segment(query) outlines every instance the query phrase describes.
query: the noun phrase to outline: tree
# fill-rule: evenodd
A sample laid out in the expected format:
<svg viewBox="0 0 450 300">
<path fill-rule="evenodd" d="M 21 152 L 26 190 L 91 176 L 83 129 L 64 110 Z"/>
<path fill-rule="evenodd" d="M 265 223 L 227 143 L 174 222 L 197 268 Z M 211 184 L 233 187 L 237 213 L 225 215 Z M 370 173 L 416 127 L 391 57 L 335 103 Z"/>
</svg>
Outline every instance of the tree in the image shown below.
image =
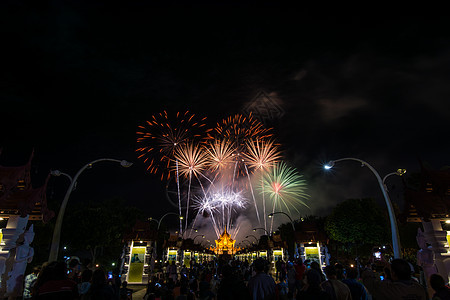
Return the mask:
<svg viewBox="0 0 450 300">
<path fill-rule="evenodd" d="M 292 225 L 291 223 L 283 223 L 277 228 L 279 229 L 282 240 L 286 242 L 288 249 L 287 248 L 288 254 L 288 256 L 292 258 L 294 257 L 295 243 L 295 234 L 293 230 Z"/>
<path fill-rule="evenodd" d="M 72 253 L 75 251 L 89 251 L 93 263 L 97 262 L 104 263 L 115 261 L 119 258 L 122 251 L 123 245 L 122 238 L 123 234 L 130 230 L 137 220 L 143 218 L 143 212 L 135 207 L 129 206 L 121 199 L 116 198 L 101 202 L 86 204 L 79 204 L 74 207 L 66 218 L 63 233 L 63 243 L 69 246 Z"/>
<path fill-rule="evenodd" d="M 349 199 L 335 206 L 332 212 L 327 218 L 325 224 L 325 229 L 331 239 L 344 243 L 359 243 L 372 245 L 379 245 L 388 242 L 389 227 L 387 219 L 380 206 L 372 199 Z"/>
</svg>

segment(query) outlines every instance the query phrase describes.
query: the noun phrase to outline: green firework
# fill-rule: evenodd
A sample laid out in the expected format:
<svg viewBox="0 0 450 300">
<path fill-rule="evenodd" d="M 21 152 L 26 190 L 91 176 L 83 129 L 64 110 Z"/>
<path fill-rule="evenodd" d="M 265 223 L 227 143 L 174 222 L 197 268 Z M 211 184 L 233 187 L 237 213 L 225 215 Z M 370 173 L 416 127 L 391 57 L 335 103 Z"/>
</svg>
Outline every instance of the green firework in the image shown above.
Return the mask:
<svg viewBox="0 0 450 300">
<path fill-rule="evenodd" d="M 279 162 L 272 168 L 263 174 L 260 187 L 261 193 L 269 197 L 272 202 L 272 208 L 281 209 L 285 208 L 289 213 L 291 208 L 295 209 L 299 214 L 298 206 L 303 205 L 309 208 L 309 206 L 304 201 L 310 198 L 306 191 L 306 182 L 301 174 L 294 168 L 289 166 L 283 162 Z"/>
</svg>

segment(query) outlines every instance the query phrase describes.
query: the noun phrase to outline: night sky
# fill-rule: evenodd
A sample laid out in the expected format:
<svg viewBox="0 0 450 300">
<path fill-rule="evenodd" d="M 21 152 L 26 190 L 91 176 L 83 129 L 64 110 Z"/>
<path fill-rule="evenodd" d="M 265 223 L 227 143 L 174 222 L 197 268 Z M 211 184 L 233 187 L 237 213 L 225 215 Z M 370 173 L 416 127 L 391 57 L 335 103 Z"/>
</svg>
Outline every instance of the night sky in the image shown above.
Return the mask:
<svg viewBox="0 0 450 300">
<path fill-rule="evenodd" d="M 2 50 L 0 101 L 1 105 L 0 165 L 23 165 L 34 148 L 32 175 L 36 186 L 41 185 L 50 170 L 57 169 L 73 175 L 85 164 L 98 158 L 118 158 L 134 162 L 133 168 L 125 169 L 113 163 L 99 163 L 79 177 L 77 190 L 71 196 L 71 202 L 118 196 L 143 209 L 149 216 L 158 217 L 168 211 L 178 211 L 164 199 L 164 184 L 156 175 L 148 174 L 135 152 L 137 126 L 161 110 L 192 112 L 206 117 L 211 126 L 227 116 L 243 112 L 262 91 L 281 108 L 280 117 L 267 121 L 282 145 L 285 161 L 296 167 L 308 182 L 311 209 L 302 211 L 306 215 L 326 215 L 338 203 L 349 198 L 374 197 L 382 202 L 382 194 L 372 173 L 355 162 L 340 162 L 332 173 L 323 171 L 320 165 L 331 159 L 354 157 L 367 161 L 383 176 L 401 167 L 411 173 L 419 171 L 421 161 L 436 169 L 449 165 L 450 69 L 450 32 L 447 18 L 346 19 L 339 17 L 328 19 L 308 17 L 299 12 L 274 5 L 246 6 L 236 4 L 208 5 L 149 5 L 139 1 L 128 1 L 116 6 L 96 1 L 50 1 L 38 4 L 31 1 L 13 1 L 0 7 Z M 62 200 L 68 181 L 62 177 L 49 180 L 49 197 Z M 387 181 L 393 201 L 402 204 L 402 181 L 393 176 Z"/>
</svg>

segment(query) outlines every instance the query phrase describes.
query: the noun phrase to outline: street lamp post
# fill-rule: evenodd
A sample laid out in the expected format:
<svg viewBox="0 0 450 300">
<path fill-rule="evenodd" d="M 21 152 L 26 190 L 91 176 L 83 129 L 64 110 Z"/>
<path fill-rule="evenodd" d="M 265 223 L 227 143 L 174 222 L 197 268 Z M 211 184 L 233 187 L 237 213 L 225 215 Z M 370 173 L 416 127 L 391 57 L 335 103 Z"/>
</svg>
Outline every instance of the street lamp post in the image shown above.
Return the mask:
<svg viewBox="0 0 450 300">
<path fill-rule="evenodd" d="M 159 219 L 160 220 L 154 219 L 151 217 L 147 220 L 152 221 L 156 221 L 158 223 L 157 230 L 159 230 L 161 222 L 167 215 L 174 215 L 178 216 L 182 221 L 183 217 L 176 213 L 170 212 L 165 214 Z"/>
<path fill-rule="evenodd" d="M 193 242 L 195 242 L 195 239 L 200 236 L 200 237 L 205 238 L 205 235 L 197 235 L 193 238 Z"/>
<path fill-rule="evenodd" d="M 154 253 L 154 257 L 152 257 L 151 269 L 152 273 L 154 269 L 154 260 L 158 258 L 157 253 L 157 243 L 159 230 L 161 223 L 161 222 L 166 216 L 171 215 L 175 215 L 179 217 L 181 221 L 183 218 L 183 217 L 176 213 L 172 212 L 169 212 L 165 214 L 158 220 L 159 219 L 153 219 L 152 217 L 148 218 L 149 221 L 153 221 L 157 222 L 157 236 L 155 242 L 155 248 L 153 252 Z"/>
<path fill-rule="evenodd" d="M 323 167 L 326 169 L 330 169 L 334 166 L 336 162 L 342 161 L 349 160 L 360 162 L 363 166 L 367 166 L 372 172 L 376 177 L 382 192 L 388 211 L 390 222 L 392 237 L 393 250 L 394 254 L 394 258 L 400 258 L 402 257 L 401 253 L 401 249 L 397 223 L 393 207 L 387 191 L 387 188 L 384 182 L 388 176 L 393 175 L 397 175 L 401 176 L 407 171 L 403 169 L 396 170 L 398 172 L 388 173 L 382 180 L 379 174 L 371 165 L 364 161 L 360 159 L 349 157 L 351 158 L 343 158 L 336 160 L 331 161 Z"/>
<path fill-rule="evenodd" d="M 295 228 L 294 223 L 292 219 L 287 213 L 283 212 L 279 211 L 281 212 L 274 212 L 269 214 L 268 217 L 271 218 L 274 216 L 272 215 L 278 214 L 282 214 L 286 215 L 289 219 L 292 226 L 294 232 L 295 232 Z"/>
<path fill-rule="evenodd" d="M 287 213 L 283 212 L 279 211 L 281 212 L 274 212 L 269 214 L 268 217 L 271 218 L 276 214 L 282 214 L 286 215 L 289 219 L 293 230 L 293 234 L 295 234 L 295 228 L 294 223 L 292 219 Z M 297 243 L 294 243 L 294 253 L 297 253 Z"/>
<path fill-rule="evenodd" d="M 259 227 L 257 228 L 253 228 L 253 231 L 256 232 L 256 230 L 264 230 L 269 237 L 270 235 L 270 234 L 265 228 Z"/>
<path fill-rule="evenodd" d="M 406 169 L 399 169 L 395 172 L 392 172 L 384 176 L 382 180 L 384 188 L 385 188 L 388 193 L 389 191 L 386 184 L 385 183 L 386 179 L 390 176 L 394 175 L 401 176 L 405 174 L 406 173 Z"/>
<path fill-rule="evenodd" d="M 246 239 L 246 240 L 241 241 L 244 242 L 248 242 L 250 247 L 252 245 L 252 241 L 251 243 L 250 241 Z"/>
<path fill-rule="evenodd" d="M 244 238 L 248 239 L 246 238 L 253 237 L 255 239 L 256 243 L 258 243 L 258 239 L 253 235 L 248 235 Z"/>
<path fill-rule="evenodd" d="M 63 219 L 66 207 L 71 193 L 74 189 L 76 185 L 78 178 L 82 172 L 86 169 L 91 168 L 93 164 L 103 161 L 109 161 L 116 162 L 120 163 L 122 167 L 130 167 L 133 163 L 124 160 L 120 160 L 107 158 L 102 158 L 90 162 L 82 167 L 76 174 L 72 179 L 68 174 L 55 170 L 51 172 L 52 175 L 57 176 L 64 175 L 70 179 L 70 185 L 66 192 L 65 196 L 62 202 L 56 221 L 50 250 L 49 258 L 49 262 L 57 260 L 59 249 L 60 240 L 62 224 Z"/>
</svg>

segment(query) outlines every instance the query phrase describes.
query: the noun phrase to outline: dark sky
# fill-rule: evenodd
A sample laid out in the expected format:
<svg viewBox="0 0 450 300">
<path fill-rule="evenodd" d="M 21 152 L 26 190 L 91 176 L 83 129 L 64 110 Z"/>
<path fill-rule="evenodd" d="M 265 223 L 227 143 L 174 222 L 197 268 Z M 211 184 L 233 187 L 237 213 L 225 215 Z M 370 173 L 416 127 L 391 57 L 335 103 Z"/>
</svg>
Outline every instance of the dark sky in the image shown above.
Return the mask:
<svg viewBox="0 0 450 300">
<path fill-rule="evenodd" d="M 177 211 L 163 199 L 164 184 L 158 177 L 145 172 L 145 167 L 135 154 L 137 126 L 161 110 L 182 111 L 187 109 L 208 119 L 211 125 L 225 117 L 241 112 L 262 90 L 281 106 L 282 116 L 270 123 L 283 147 L 286 161 L 298 168 L 308 182 L 311 210 L 303 213 L 324 215 L 339 202 L 348 198 L 383 197 L 372 173 L 355 162 L 341 162 L 332 174 L 325 174 L 320 165 L 331 159 L 354 157 L 368 161 L 382 176 L 402 166 L 411 172 L 419 171 L 419 159 L 437 169 L 449 165 L 450 69 L 449 19 L 407 17 L 391 19 L 346 18 L 312 18 L 292 9 L 284 9 L 275 5 L 245 6 L 236 4 L 196 5 L 149 5 L 142 1 L 128 1 L 115 6 L 96 1 L 43 1 L 38 4 L 30 1 L 3 2 L 0 10 L 2 46 L 0 88 L 1 109 L 0 144 L 3 148 L 0 165 L 24 164 L 34 147 L 33 175 L 38 186 L 53 168 L 73 175 L 85 164 L 97 158 L 107 157 L 134 161 L 134 166 L 128 170 L 109 163 L 98 164 L 80 177 L 78 187 L 71 197 L 74 202 L 90 198 L 103 199 L 116 195 L 143 209 L 151 216 L 158 217 L 168 211 Z M 68 184 L 64 178 L 51 178 L 49 185 L 52 197 L 61 199 Z M 389 178 L 392 199 L 401 204 L 402 198 L 400 178 Z"/>
</svg>

